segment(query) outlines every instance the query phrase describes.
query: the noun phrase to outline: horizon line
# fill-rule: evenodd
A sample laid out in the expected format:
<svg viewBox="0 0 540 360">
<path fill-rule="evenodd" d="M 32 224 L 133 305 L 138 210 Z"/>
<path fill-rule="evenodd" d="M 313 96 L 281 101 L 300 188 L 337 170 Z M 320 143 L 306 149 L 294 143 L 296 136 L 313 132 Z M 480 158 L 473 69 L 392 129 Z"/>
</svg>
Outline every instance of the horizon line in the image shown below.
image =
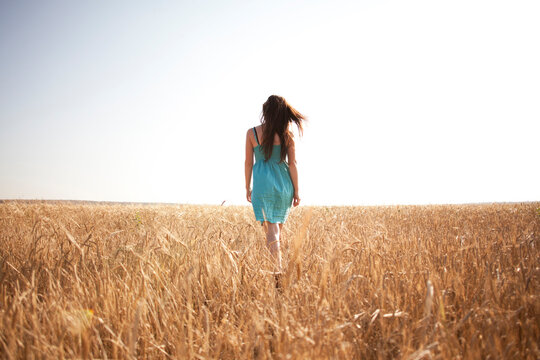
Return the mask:
<svg viewBox="0 0 540 360">
<path fill-rule="evenodd" d="M 250 207 L 250 204 L 241 205 L 232 203 L 228 203 L 224 200 L 221 204 L 211 203 L 188 203 L 168 202 L 124 201 L 84 200 L 62 199 L 0 199 L 0 204 L 12 202 L 27 203 L 55 203 L 99 205 L 130 205 L 153 206 L 159 205 L 180 206 L 215 206 L 219 207 L 224 206 L 241 206 Z M 378 207 L 401 206 L 452 206 L 475 205 L 482 205 L 505 204 L 509 205 L 514 204 L 529 204 L 540 203 L 540 200 L 530 200 L 528 201 L 496 201 L 474 202 L 452 203 L 404 204 L 379 204 L 363 205 L 359 204 L 355 205 L 347 204 L 338 205 L 334 204 L 330 205 L 319 204 L 299 205 L 302 207 Z"/>
</svg>

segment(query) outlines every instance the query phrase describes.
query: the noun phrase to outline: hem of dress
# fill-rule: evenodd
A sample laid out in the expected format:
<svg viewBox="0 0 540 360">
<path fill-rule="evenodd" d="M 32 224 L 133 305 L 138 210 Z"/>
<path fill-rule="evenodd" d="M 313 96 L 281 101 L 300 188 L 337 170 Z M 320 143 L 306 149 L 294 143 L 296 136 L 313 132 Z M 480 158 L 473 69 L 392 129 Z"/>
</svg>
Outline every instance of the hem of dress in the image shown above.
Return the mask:
<svg viewBox="0 0 540 360">
<path fill-rule="evenodd" d="M 285 223 L 287 219 L 286 218 L 282 220 L 265 220 L 264 219 L 262 220 L 256 218 L 256 221 L 261 223 L 261 225 L 266 221 L 266 222 L 274 224 L 283 224 Z"/>
</svg>

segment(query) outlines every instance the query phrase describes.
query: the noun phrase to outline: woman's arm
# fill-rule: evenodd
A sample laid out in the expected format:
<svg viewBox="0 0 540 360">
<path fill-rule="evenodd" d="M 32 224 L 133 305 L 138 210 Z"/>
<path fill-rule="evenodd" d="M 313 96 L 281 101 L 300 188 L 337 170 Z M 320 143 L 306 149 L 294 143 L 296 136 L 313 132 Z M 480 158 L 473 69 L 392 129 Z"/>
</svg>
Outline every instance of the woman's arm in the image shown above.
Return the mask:
<svg viewBox="0 0 540 360">
<path fill-rule="evenodd" d="M 295 144 L 293 139 L 291 137 L 290 142 L 288 149 L 288 155 L 287 153 L 290 174 L 294 189 L 293 206 L 298 206 L 300 203 L 299 189 L 298 182 L 298 173 L 295 152 Z"/>
<path fill-rule="evenodd" d="M 250 136 L 251 129 L 246 132 L 246 148 L 245 153 L 246 151 L 245 164 L 245 175 L 246 193 L 246 197 L 249 202 L 251 202 L 251 182 L 253 163 L 253 147 Z"/>
</svg>

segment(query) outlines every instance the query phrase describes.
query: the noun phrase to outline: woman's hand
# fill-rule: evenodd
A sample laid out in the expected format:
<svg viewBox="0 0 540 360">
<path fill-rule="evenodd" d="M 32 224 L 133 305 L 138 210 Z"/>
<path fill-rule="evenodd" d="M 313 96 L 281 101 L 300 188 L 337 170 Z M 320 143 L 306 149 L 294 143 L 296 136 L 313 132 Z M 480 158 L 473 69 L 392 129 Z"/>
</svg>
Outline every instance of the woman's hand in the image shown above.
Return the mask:
<svg viewBox="0 0 540 360">
<path fill-rule="evenodd" d="M 296 193 L 294 193 L 293 198 L 293 206 L 295 207 L 299 205 L 301 200 L 298 194 Z"/>
<path fill-rule="evenodd" d="M 251 203 L 251 196 L 252 190 L 250 189 L 246 189 L 246 195 L 247 201 Z"/>
</svg>

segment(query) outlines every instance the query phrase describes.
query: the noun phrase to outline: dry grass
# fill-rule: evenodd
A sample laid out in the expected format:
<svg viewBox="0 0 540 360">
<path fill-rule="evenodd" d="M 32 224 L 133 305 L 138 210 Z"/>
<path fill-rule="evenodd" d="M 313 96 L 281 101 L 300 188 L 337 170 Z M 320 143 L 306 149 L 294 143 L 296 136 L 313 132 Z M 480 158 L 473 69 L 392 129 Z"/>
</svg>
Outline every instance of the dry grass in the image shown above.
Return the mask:
<svg viewBox="0 0 540 360">
<path fill-rule="evenodd" d="M 286 269 L 283 292 L 276 291 L 272 277 L 265 270 L 272 270 L 260 227 L 247 207 L 95 205 L 7 202 L 0 205 L 0 358 L 220 358 L 229 359 L 262 358 L 292 359 L 311 358 L 393 358 L 416 359 L 445 358 L 540 358 L 539 287 L 540 203 L 451 206 L 364 207 L 336 207 L 296 208 L 285 227 L 283 246 Z"/>
</svg>

